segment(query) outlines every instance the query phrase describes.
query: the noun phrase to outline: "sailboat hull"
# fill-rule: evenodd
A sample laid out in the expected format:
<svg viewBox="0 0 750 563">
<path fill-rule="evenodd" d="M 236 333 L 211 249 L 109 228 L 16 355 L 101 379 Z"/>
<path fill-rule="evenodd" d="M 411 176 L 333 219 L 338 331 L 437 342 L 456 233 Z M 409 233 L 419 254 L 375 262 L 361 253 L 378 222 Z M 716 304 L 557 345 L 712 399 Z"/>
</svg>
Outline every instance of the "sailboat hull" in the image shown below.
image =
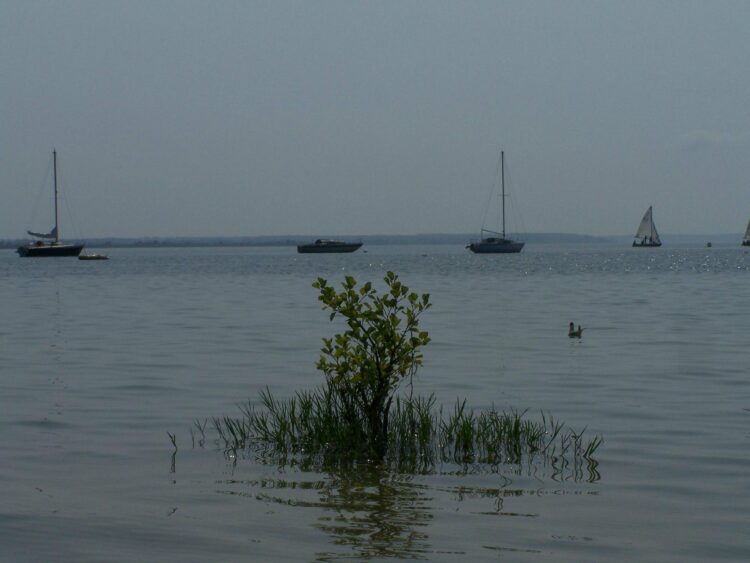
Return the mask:
<svg viewBox="0 0 750 563">
<path fill-rule="evenodd" d="M 634 241 L 632 244 L 633 247 L 640 248 L 644 247 L 647 248 L 660 247 L 662 246 L 661 242 L 650 242 L 644 241 L 640 242 Z"/>
<path fill-rule="evenodd" d="M 524 242 L 515 241 L 507 239 L 484 239 L 478 242 L 473 242 L 468 245 L 468 247 L 472 252 L 480 254 L 493 253 L 520 253 L 524 246 Z"/>
<path fill-rule="evenodd" d="M 743 246 L 749 246 L 750 248 L 750 240 L 743 240 L 741 244 Z"/>
<path fill-rule="evenodd" d="M 16 252 L 22 257 L 65 257 L 78 256 L 85 245 L 79 244 L 29 244 L 18 248 Z"/>
</svg>

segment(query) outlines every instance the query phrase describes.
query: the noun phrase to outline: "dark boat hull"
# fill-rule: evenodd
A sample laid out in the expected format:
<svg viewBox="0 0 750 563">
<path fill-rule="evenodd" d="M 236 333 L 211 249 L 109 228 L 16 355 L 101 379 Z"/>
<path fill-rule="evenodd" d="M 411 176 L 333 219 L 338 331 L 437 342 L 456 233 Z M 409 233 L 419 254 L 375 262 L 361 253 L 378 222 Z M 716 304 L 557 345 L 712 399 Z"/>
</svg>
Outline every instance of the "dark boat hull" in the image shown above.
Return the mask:
<svg viewBox="0 0 750 563">
<path fill-rule="evenodd" d="M 741 244 L 743 246 L 750 246 L 750 240 L 743 240 Z"/>
<path fill-rule="evenodd" d="M 661 247 L 662 245 L 661 243 L 651 242 L 643 242 L 639 243 L 634 241 L 632 245 L 633 247 L 640 248 L 650 248 Z"/>
<path fill-rule="evenodd" d="M 40 245 L 32 244 L 19 247 L 16 252 L 22 257 L 74 257 L 79 255 L 85 245 L 79 244 L 48 244 Z"/>
<path fill-rule="evenodd" d="M 340 243 L 342 244 L 328 245 L 318 245 L 314 244 L 298 245 L 297 248 L 298 253 L 350 253 L 359 249 L 363 243 Z"/>
<path fill-rule="evenodd" d="M 484 240 L 470 243 L 467 247 L 474 253 L 478 253 L 482 254 L 489 253 L 493 254 L 500 253 L 520 253 L 524 246 L 524 242 L 515 241 L 507 239 L 496 239 L 488 240 Z"/>
</svg>

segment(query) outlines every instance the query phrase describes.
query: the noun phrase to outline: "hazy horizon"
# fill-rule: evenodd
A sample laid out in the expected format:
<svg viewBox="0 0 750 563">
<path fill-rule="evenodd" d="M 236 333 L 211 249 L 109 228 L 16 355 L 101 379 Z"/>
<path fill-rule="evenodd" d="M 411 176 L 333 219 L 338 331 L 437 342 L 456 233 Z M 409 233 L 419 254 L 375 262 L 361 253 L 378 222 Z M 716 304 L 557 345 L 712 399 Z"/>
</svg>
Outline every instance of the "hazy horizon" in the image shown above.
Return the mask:
<svg viewBox="0 0 750 563">
<path fill-rule="evenodd" d="M 660 233 L 742 233 L 750 215 L 750 118 L 745 104 L 750 85 L 744 58 L 750 49 L 750 4 L 734 2 L 449 2 L 275 2 L 205 3 L 189 2 L 51 3 L 7 1 L 0 4 L 0 113 L 3 125 L 0 134 L 0 239 L 19 239 L 27 229 L 48 229 L 51 224 L 51 182 L 47 176 L 53 146 L 58 151 L 61 186 L 61 229 L 65 238 L 140 237 L 242 237 L 329 233 L 458 234 L 478 232 L 489 201 L 499 150 L 505 150 L 510 193 L 509 230 L 621 237 L 633 232 L 650 204 Z"/>
</svg>

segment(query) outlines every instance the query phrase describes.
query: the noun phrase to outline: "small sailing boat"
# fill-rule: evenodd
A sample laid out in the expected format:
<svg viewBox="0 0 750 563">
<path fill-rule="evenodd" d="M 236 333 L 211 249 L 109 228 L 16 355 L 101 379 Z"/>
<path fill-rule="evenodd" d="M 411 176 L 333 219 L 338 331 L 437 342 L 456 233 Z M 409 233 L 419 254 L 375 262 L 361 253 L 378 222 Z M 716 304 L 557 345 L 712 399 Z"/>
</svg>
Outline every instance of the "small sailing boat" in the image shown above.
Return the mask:
<svg viewBox="0 0 750 563">
<path fill-rule="evenodd" d="M 653 219 L 652 206 L 649 206 L 642 219 L 635 235 L 635 239 L 632 244 L 633 247 L 660 247 L 662 244 L 655 226 Z"/>
<path fill-rule="evenodd" d="M 16 251 L 20 257 L 47 257 L 78 256 L 81 252 L 83 248 L 84 244 L 66 244 L 61 242 L 60 238 L 58 218 L 58 197 L 57 174 L 57 162 L 56 151 L 53 150 L 54 203 L 55 227 L 48 233 L 39 233 L 31 231 L 27 231 L 28 234 L 39 239 L 26 245 L 20 246 Z"/>
<path fill-rule="evenodd" d="M 513 240 L 506 237 L 505 218 L 505 192 L 504 151 L 501 151 L 500 157 L 501 179 L 501 232 L 493 231 L 482 227 L 479 241 L 473 241 L 466 247 L 475 253 L 520 253 L 525 243 L 520 241 Z"/>
<path fill-rule="evenodd" d="M 750 221 L 749 219 L 748 223 L 743 239 L 741 243 L 742 246 L 750 246 Z"/>
</svg>

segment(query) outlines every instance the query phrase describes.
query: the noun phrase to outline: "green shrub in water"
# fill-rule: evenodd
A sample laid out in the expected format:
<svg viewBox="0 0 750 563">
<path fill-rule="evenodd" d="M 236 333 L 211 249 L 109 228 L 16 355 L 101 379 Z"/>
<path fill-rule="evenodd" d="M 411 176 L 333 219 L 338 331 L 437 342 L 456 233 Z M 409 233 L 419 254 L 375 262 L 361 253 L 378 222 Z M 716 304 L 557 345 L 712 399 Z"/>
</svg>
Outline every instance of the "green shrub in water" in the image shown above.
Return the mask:
<svg viewBox="0 0 750 563">
<path fill-rule="evenodd" d="M 342 285 L 342 291 L 338 292 L 321 277 L 312 285 L 319 290 L 319 299 L 330 312 L 330 320 L 341 317 L 345 320 L 347 328 L 344 332 L 323 340 L 322 354 L 315 366 L 325 374 L 327 386 L 334 392 L 342 419 L 364 430 L 363 442 L 374 456 L 382 455 L 388 443 L 389 415 L 395 392 L 406 378 L 412 378 L 423 359 L 420 348 L 430 342 L 428 333 L 419 329 L 420 315 L 430 307 L 428 294 L 416 295 L 400 282 L 394 273 L 388 272 L 384 279 L 388 291 L 378 294 L 369 281 L 359 288 L 354 278 L 347 275 Z"/>
<path fill-rule="evenodd" d="M 387 291 L 379 295 L 369 282 L 359 287 L 353 277 L 346 277 L 339 293 L 321 277 L 313 284 L 320 292 L 319 299 L 330 313 L 331 320 L 341 316 L 347 325 L 345 332 L 323 340 L 322 353 L 316 365 L 325 375 L 325 385 L 311 391 L 299 391 L 290 399 L 278 400 L 267 390 L 261 393 L 261 405 L 256 408 L 251 402 L 241 408 L 242 417 L 213 418 L 213 424 L 225 448 L 234 451 L 251 448 L 282 463 L 291 456 L 303 463 L 327 466 L 372 461 L 388 464 L 401 471 L 429 471 L 436 463 L 481 464 L 516 464 L 541 456 L 555 467 L 567 467 L 570 459 L 575 472 L 585 460 L 594 475 L 596 463 L 592 456 L 602 441 L 598 436 L 584 443 L 581 433 L 563 430 L 562 424 L 543 416 L 541 421 L 529 421 L 523 412 L 502 412 L 493 408 L 476 414 L 461 401 L 447 414 L 435 405 L 434 397 L 398 397 L 397 390 L 403 382 L 412 378 L 423 359 L 420 349 L 430 341 L 428 333 L 419 329 L 420 315 L 430 307 L 429 295 L 410 292 L 391 271 L 384 278 Z"/>
</svg>

